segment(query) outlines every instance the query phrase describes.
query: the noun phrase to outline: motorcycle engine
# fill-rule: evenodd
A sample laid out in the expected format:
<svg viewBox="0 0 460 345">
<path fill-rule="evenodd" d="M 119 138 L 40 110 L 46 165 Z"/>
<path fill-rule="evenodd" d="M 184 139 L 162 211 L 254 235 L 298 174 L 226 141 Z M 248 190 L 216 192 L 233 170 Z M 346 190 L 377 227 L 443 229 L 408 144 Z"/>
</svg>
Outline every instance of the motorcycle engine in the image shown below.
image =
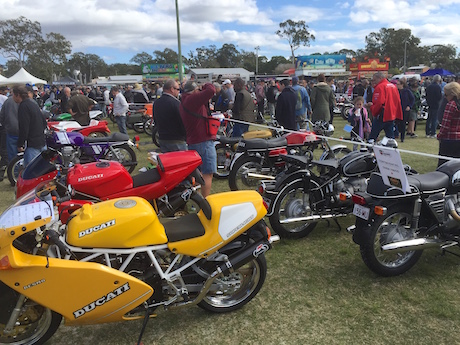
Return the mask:
<svg viewBox="0 0 460 345">
<path fill-rule="evenodd" d="M 445 197 L 445 202 L 443 202 L 443 210 L 442 208 L 443 214 L 443 224 L 445 228 L 451 232 L 453 231 L 456 234 L 460 235 L 460 222 L 452 217 L 451 212 L 454 209 L 458 216 L 460 213 L 460 201 L 458 195 L 449 195 Z M 429 207 L 432 207 L 431 203 Z"/>
<path fill-rule="evenodd" d="M 74 164 L 77 163 L 77 156 L 75 150 L 70 146 L 65 146 L 63 147 L 62 147 L 61 151 L 63 159 L 63 164 L 65 168 L 69 168 L 70 167 Z"/>
<path fill-rule="evenodd" d="M 334 182 L 333 187 L 334 194 L 339 201 L 339 193 L 347 193 L 350 197 L 343 203 L 351 203 L 351 196 L 356 192 L 362 191 L 366 191 L 367 185 L 365 178 L 357 177 L 352 178 L 340 178 Z"/>
</svg>

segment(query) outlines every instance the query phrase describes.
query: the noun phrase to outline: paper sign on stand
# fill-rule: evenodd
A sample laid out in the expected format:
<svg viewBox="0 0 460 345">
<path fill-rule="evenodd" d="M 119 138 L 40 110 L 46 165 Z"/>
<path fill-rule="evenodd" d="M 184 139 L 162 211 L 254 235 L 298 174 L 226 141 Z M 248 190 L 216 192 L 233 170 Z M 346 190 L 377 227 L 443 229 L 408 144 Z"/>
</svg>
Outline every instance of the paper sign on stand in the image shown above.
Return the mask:
<svg viewBox="0 0 460 345">
<path fill-rule="evenodd" d="M 381 175 L 385 184 L 391 187 L 399 188 L 405 193 L 410 190 L 410 187 L 408 181 L 399 152 L 392 148 L 388 148 L 380 146 L 374 146 L 374 151 L 375 155 Z"/>
</svg>

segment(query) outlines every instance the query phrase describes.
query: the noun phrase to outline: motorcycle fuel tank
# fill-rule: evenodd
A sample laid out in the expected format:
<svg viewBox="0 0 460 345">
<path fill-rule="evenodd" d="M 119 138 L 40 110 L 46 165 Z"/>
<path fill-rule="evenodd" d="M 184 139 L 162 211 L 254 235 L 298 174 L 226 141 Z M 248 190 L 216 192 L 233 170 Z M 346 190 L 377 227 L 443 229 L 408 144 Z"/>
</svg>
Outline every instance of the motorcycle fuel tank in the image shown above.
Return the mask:
<svg viewBox="0 0 460 345">
<path fill-rule="evenodd" d="M 67 177 L 67 184 L 73 187 L 76 191 L 95 196 L 102 199 L 106 196 L 112 195 L 129 188 L 129 189 L 133 187 L 133 182 L 131 177 L 127 170 L 119 162 L 111 161 L 103 161 L 84 164 L 83 165 L 79 164 L 69 170 Z"/>
<path fill-rule="evenodd" d="M 368 152 L 353 151 L 345 156 L 340 161 L 340 166 L 342 167 L 343 175 L 349 177 L 367 175 L 374 171 L 376 168 L 376 161 L 372 153 Z"/>
<path fill-rule="evenodd" d="M 151 205 L 144 199 L 137 197 L 130 197 L 128 198 L 119 198 L 95 204 L 85 204 L 71 215 L 75 215 L 68 223 L 66 238 L 66 242 L 71 246 L 87 248 L 129 248 L 163 244 L 167 243 L 167 237 L 164 229 Z"/>
</svg>

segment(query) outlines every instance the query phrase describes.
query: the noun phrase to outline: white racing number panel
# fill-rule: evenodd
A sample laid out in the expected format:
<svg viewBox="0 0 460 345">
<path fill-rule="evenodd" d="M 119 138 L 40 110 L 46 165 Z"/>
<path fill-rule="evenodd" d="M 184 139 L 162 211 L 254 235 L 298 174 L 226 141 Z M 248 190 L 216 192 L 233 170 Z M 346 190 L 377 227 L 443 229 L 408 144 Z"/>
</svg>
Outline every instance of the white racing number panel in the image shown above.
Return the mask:
<svg viewBox="0 0 460 345">
<path fill-rule="evenodd" d="M 218 231 L 223 240 L 227 240 L 253 220 L 257 215 L 257 211 L 252 203 L 248 202 L 248 203 L 237 204 L 237 205 L 226 206 L 222 208 L 219 223 Z"/>
</svg>

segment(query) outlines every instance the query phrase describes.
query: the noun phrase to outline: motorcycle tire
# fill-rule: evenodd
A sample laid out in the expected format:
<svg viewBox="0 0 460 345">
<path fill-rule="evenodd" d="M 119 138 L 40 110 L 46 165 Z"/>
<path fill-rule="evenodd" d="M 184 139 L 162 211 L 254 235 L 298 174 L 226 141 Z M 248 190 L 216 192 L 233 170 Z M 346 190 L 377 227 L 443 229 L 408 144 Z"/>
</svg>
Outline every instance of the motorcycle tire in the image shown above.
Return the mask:
<svg viewBox="0 0 460 345">
<path fill-rule="evenodd" d="M 412 217 L 412 210 L 402 205 L 396 205 L 384 216 L 378 216 L 373 223 L 370 231 L 370 235 L 365 242 L 360 245 L 360 250 L 362 258 L 367 267 L 379 275 L 388 277 L 403 274 L 416 264 L 422 254 L 423 250 L 411 251 L 400 253 L 382 252 L 381 247 L 382 245 L 398 241 L 406 240 L 414 238 L 414 232 L 410 228 Z"/>
<path fill-rule="evenodd" d="M 214 173 L 214 177 L 218 179 L 224 179 L 228 178 L 229 174 L 229 165 L 234 154 L 233 150 L 227 145 L 221 144 L 223 143 L 219 143 L 215 146 L 217 157 L 217 171 L 218 172 Z"/>
<path fill-rule="evenodd" d="M 7 286 L 0 281 L 0 304 L 2 307 L 0 313 L 0 344 L 8 344 L 12 345 L 29 344 L 38 345 L 43 344 L 56 332 L 60 325 L 62 319 L 61 315 L 56 313 L 45 307 L 37 304 L 30 300 L 26 300 L 19 316 L 14 326 L 12 334 L 8 335 L 4 334 L 4 328 L 19 297 L 18 293 Z"/>
<path fill-rule="evenodd" d="M 341 115 L 344 120 L 348 120 L 348 116 L 350 111 L 353 107 L 353 105 L 351 105 L 347 104 L 347 105 L 342 106 Z"/>
<path fill-rule="evenodd" d="M 159 148 L 160 148 L 159 137 L 158 127 L 154 126 L 152 130 L 152 140 L 155 145 Z"/>
<path fill-rule="evenodd" d="M 240 308 L 253 299 L 257 294 L 263 285 L 266 277 L 267 267 L 265 256 L 262 254 L 241 267 L 223 277 L 218 279 L 222 280 L 224 286 L 230 285 L 221 290 L 209 292 L 198 304 L 198 306 L 208 311 L 216 313 L 221 313 L 230 312 Z M 223 254 L 230 254 L 224 251 Z"/>
<path fill-rule="evenodd" d="M 258 188 L 260 179 L 247 177 L 246 173 L 249 169 L 257 173 L 261 174 L 263 166 L 260 162 L 260 158 L 253 156 L 241 156 L 234 162 L 233 166 L 230 171 L 228 177 L 229 186 L 232 191 L 249 189 L 251 190 L 255 190 Z"/>
<path fill-rule="evenodd" d="M 23 169 L 23 164 L 24 162 L 23 155 L 18 155 L 8 164 L 7 171 L 7 175 L 10 182 L 11 186 L 15 186 L 20 173 Z"/>
<path fill-rule="evenodd" d="M 137 122 L 133 124 L 133 130 L 137 133 L 142 133 L 144 132 L 145 124 L 146 121 L 142 122 Z"/>
<path fill-rule="evenodd" d="M 152 136 L 153 129 L 155 125 L 153 119 L 154 118 L 149 118 L 144 124 L 144 131 L 148 136 Z"/>
<path fill-rule="evenodd" d="M 127 144 L 123 144 L 112 148 L 116 152 L 116 156 L 110 151 L 107 152 L 104 159 L 120 162 L 126 169 L 129 173 L 133 172 L 137 164 L 137 160 L 136 155 L 133 149 Z"/>
<path fill-rule="evenodd" d="M 289 223 L 285 223 L 286 220 L 313 215 L 312 205 L 316 204 L 324 198 L 320 189 L 320 185 L 316 180 L 312 179 L 310 183 L 315 185 L 318 190 L 314 192 L 310 190 L 304 191 L 304 182 L 300 179 L 290 182 L 289 186 L 284 186 L 275 200 L 273 207 L 273 213 L 268 219 L 274 231 L 281 237 L 295 239 L 306 237 L 315 227 L 318 221 L 301 221 Z"/>
</svg>

